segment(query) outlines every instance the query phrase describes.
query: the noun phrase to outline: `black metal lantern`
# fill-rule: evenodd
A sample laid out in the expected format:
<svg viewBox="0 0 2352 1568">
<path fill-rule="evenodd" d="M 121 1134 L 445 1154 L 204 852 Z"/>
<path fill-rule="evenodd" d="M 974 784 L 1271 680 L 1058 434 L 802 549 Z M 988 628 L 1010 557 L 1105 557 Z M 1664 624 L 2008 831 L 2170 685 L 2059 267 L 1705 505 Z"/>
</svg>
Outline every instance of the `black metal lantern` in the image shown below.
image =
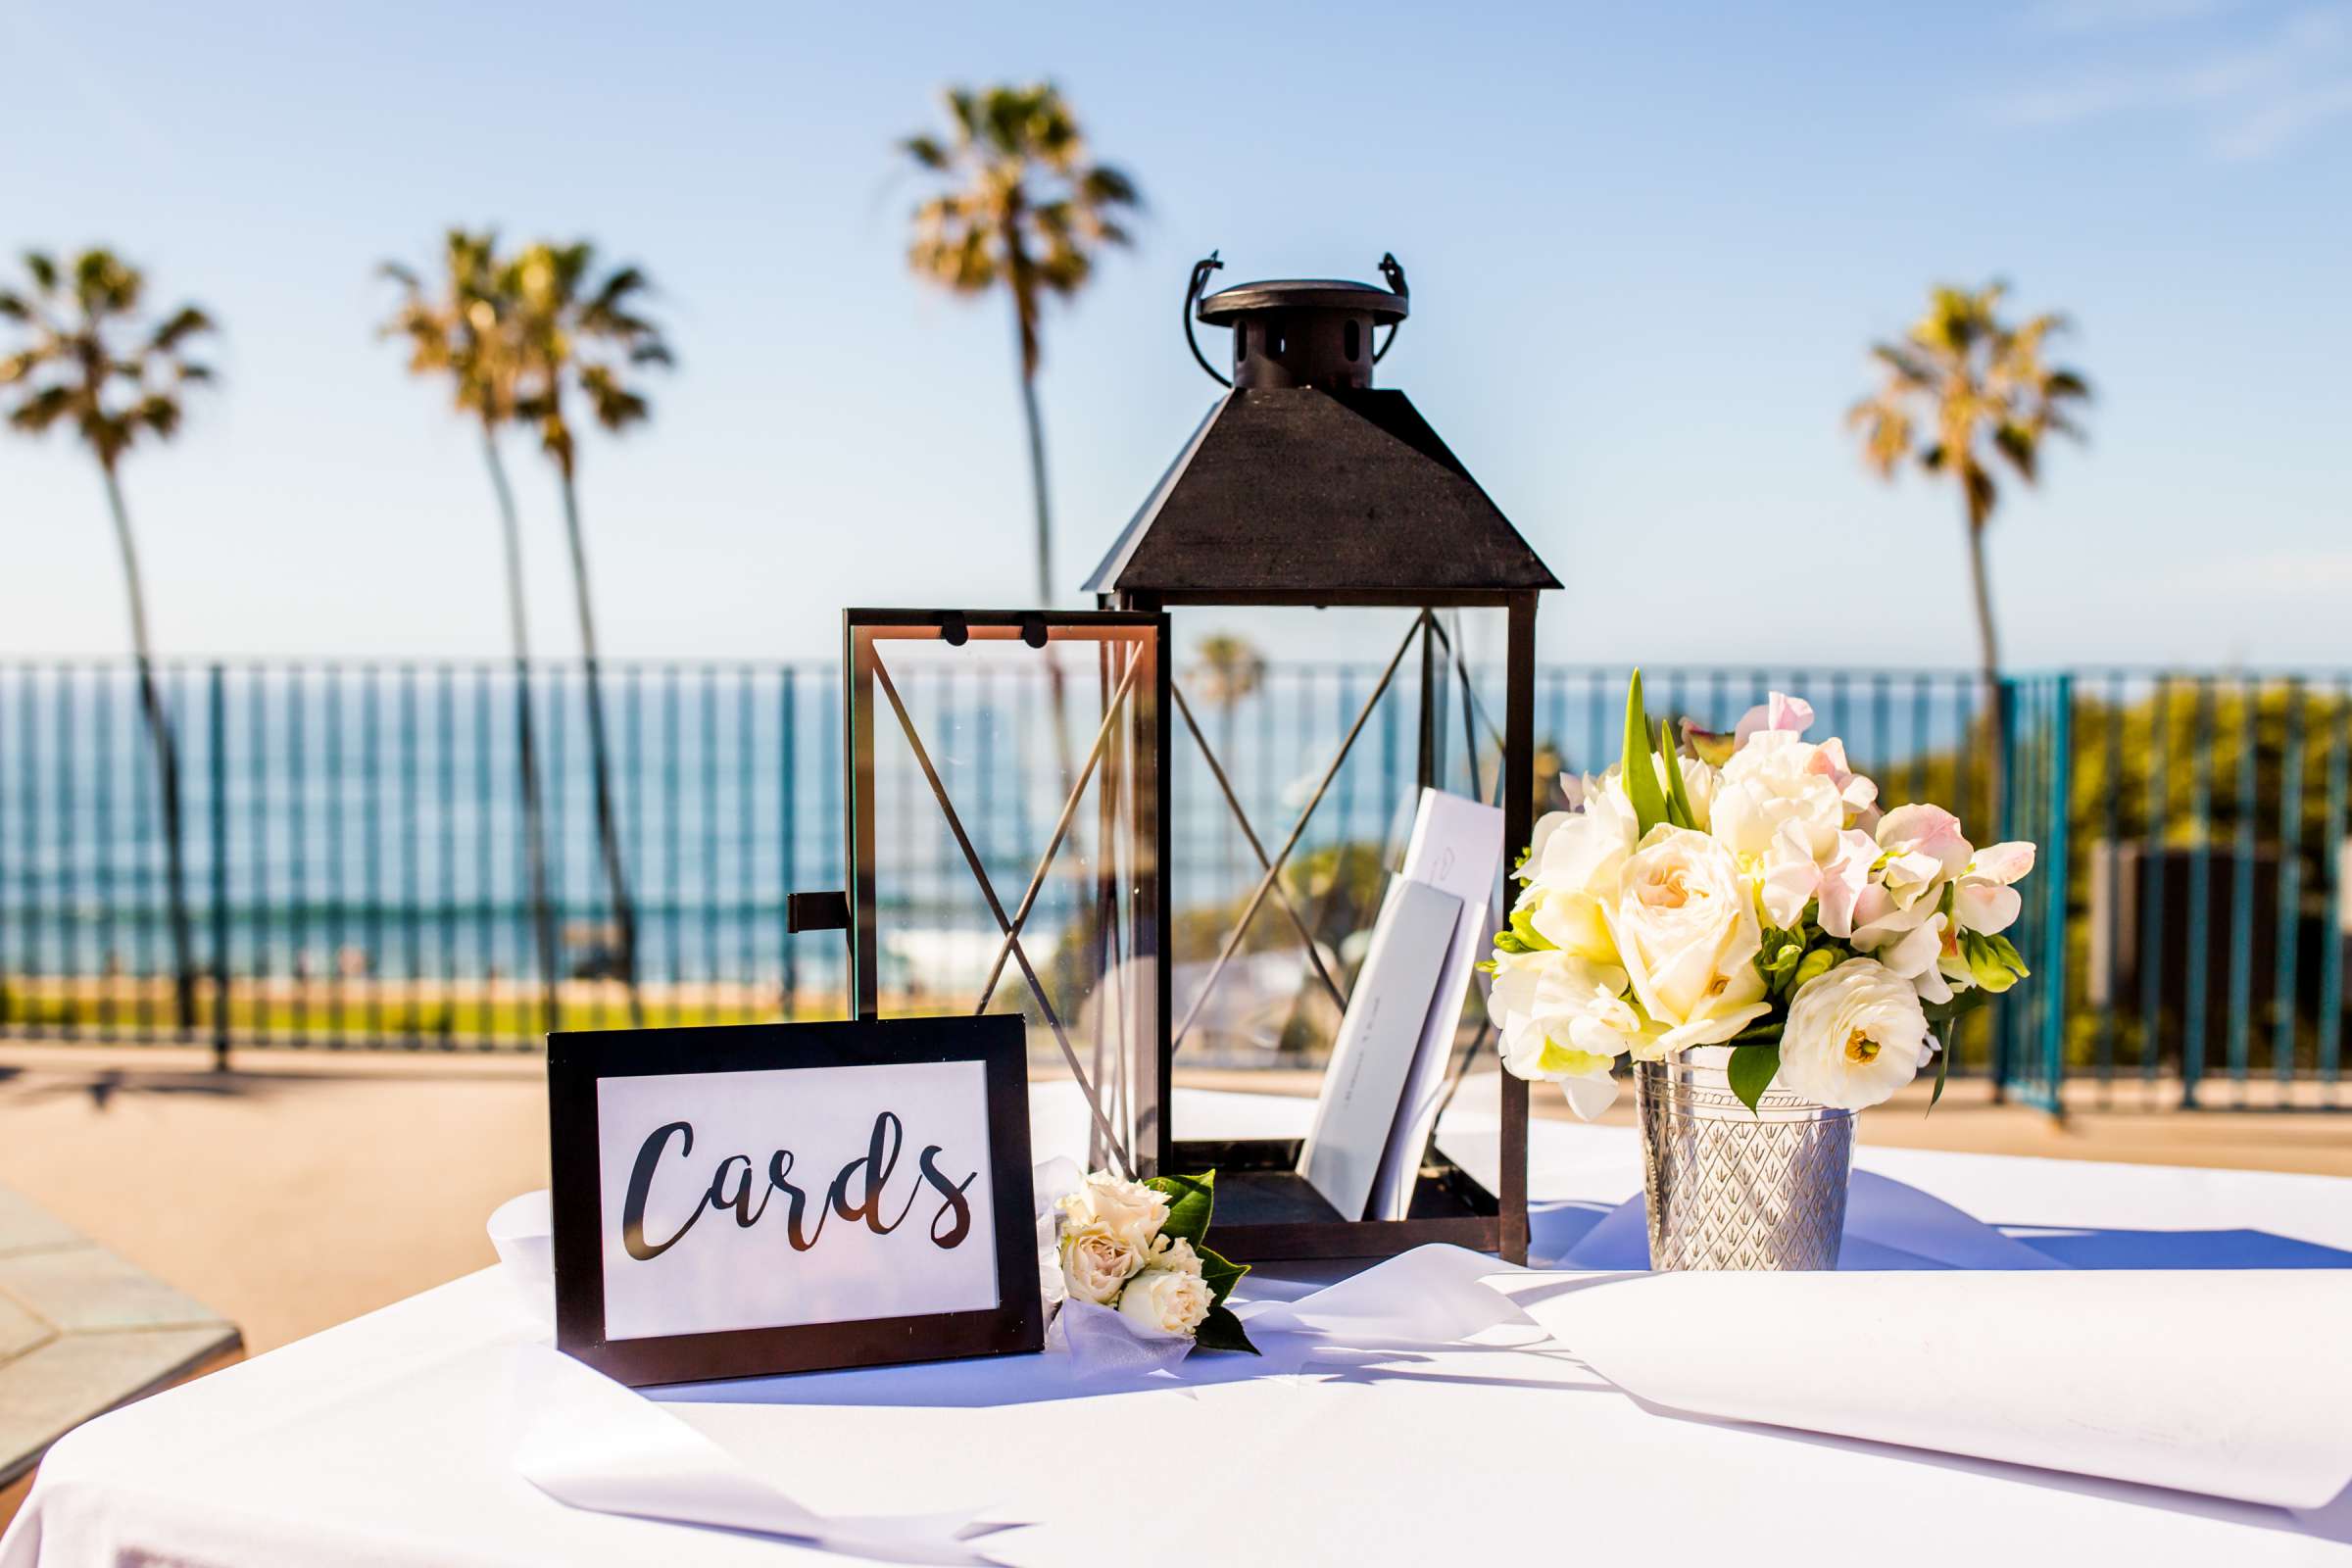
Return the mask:
<svg viewBox="0 0 2352 1568">
<path fill-rule="evenodd" d="M 1388 288 L 1336 280 L 1254 283 L 1199 298 L 1215 257 L 1194 268 L 1184 317 L 1233 330 L 1230 379 L 1192 351 L 1228 387 L 1089 581 L 1097 611 L 852 610 L 844 617 L 846 891 L 793 897 L 790 929 L 846 928 L 852 1013 L 1018 1010 L 1029 1020 L 1033 1072 L 1064 1070 L 1085 1101 L 1091 1164 L 1136 1173 L 1218 1170 L 1217 1247 L 1238 1259 L 1379 1256 L 1441 1241 L 1525 1260 L 1527 1084 L 1501 1073 L 1494 1159 L 1480 1180 L 1431 1144 L 1414 1163 L 1393 1162 L 1395 1219 L 1340 1214 L 1300 1173 L 1298 1138 L 1184 1138 L 1172 1094 L 1180 1054 L 1254 927 L 1284 920 L 1303 943 L 1308 985 L 1345 1016 L 1344 962 L 1329 958 L 1284 878 L 1335 778 L 1384 699 L 1419 684 L 1413 741 L 1418 785 L 1442 788 L 1458 754 L 1477 792 L 1501 808 L 1505 846 L 1527 843 L 1534 805 L 1533 676 L 1537 594 L 1558 583 L 1400 391 L 1373 387 L 1373 370 L 1408 311 L 1402 270 L 1384 257 Z M 1397 609 L 1402 638 L 1284 838 L 1261 841 L 1171 665 L 1171 612 L 1202 607 Z M 1182 814 L 1179 723 L 1257 861 L 1255 886 L 1235 910 L 1172 906 L 1171 823 Z M 1507 626 L 1501 721 L 1479 705 L 1461 638 L 1446 617 L 1499 613 Z M 1447 1083 L 1487 1040 L 1473 994 Z M 1230 915 L 1209 956 L 1185 951 L 1206 918 Z M 1458 689 L 1459 737 L 1443 711 Z M 1200 959 L 1177 994 L 1179 958 Z"/>
<path fill-rule="evenodd" d="M 1163 613 L 1177 607 L 1389 607 L 1411 612 L 1402 641 L 1279 853 L 1265 854 L 1180 687 L 1170 679 L 1173 704 L 1263 867 L 1200 992 L 1188 1001 L 1164 997 L 1155 1102 L 1170 1107 L 1177 1049 L 1250 925 L 1280 904 L 1315 956 L 1314 937 L 1282 898 L 1284 861 L 1409 650 L 1419 649 L 1418 783 L 1439 785 L 1450 737 L 1438 704 L 1458 669 L 1465 740 L 1476 778 L 1479 745 L 1467 662 L 1439 618 L 1452 609 L 1498 610 L 1507 620 L 1503 711 L 1494 760 L 1507 847 L 1527 844 L 1533 817 L 1535 632 L 1538 593 L 1560 584 L 1400 391 L 1374 387 L 1374 370 L 1409 311 L 1402 269 L 1384 256 L 1385 287 L 1328 279 L 1250 283 L 1200 297 L 1216 257 L 1196 265 L 1185 300 L 1188 342 L 1196 304 L 1200 322 L 1232 329 L 1229 378 L 1192 344 L 1202 368 L 1228 386 L 1086 585 L 1105 610 Z M 1186 1140 L 1171 1115 L 1161 1118 L 1155 1160 L 1164 1169 L 1219 1169 L 1219 1243 L 1244 1257 L 1380 1256 L 1431 1242 L 1450 1242 L 1524 1261 L 1527 1242 L 1525 1183 L 1527 1084 L 1501 1074 L 1494 1192 L 1431 1149 L 1404 1219 L 1367 1220 L 1335 1212 L 1297 1171 L 1297 1140 Z M 1181 814 L 1170 747 L 1160 757 L 1161 820 Z M 1317 959 L 1317 976 L 1345 1007 L 1337 983 Z"/>
</svg>

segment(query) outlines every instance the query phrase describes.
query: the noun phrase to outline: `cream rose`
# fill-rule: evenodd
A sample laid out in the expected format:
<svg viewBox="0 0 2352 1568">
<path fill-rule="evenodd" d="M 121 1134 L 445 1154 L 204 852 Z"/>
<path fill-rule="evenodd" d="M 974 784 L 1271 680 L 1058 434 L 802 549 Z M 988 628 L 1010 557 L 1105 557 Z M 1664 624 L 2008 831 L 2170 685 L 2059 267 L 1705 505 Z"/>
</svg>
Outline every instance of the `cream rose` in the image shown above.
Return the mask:
<svg viewBox="0 0 2352 1568">
<path fill-rule="evenodd" d="M 1069 1298 L 1106 1306 L 1118 1296 L 1123 1286 L 1145 1266 L 1148 1246 L 1120 1238 L 1100 1223 L 1091 1222 L 1065 1224 L 1060 1241 L 1061 1267 Z"/>
<path fill-rule="evenodd" d="M 1791 1001 L 1783 1038 L 1778 1082 L 1783 1089 L 1829 1107 L 1857 1110 L 1882 1102 L 1911 1081 L 1933 1055 L 1934 1044 L 1914 983 L 1873 959 L 1856 957 L 1839 964 L 1799 988 Z"/>
<path fill-rule="evenodd" d="M 1214 1301 L 1207 1284 L 1196 1273 L 1187 1273 L 1172 1269 L 1153 1268 L 1141 1273 L 1128 1283 L 1116 1306 L 1121 1315 L 1151 1332 L 1191 1337 L 1196 1333 Z"/>
<path fill-rule="evenodd" d="M 1649 1044 L 1652 1054 L 1729 1040 L 1768 1008 L 1765 980 L 1751 962 L 1761 948 L 1761 929 L 1750 885 L 1729 849 L 1704 833 L 1663 825 L 1652 829 L 1626 863 L 1610 923 L 1636 1001 L 1663 1032 Z"/>
<path fill-rule="evenodd" d="M 1141 1254 L 1147 1251 L 1167 1218 L 1168 1198 L 1151 1187 L 1100 1171 L 1087 1175 L 1080 1187 L 1061 1200 L 1059 1207 L 1071 1226 L 1098 1229 Z"/>
<path fill-rule="evenodd" d="M 1734 754 L 1724 768 L 1712 807 L 1711 832 L 1746 863 L 1761 864 L 1788 829 L 1805 858 L 1817 862 L 1829 857 L 1845 822 L 1847 803 L 1837 776 L 1843 756 L 1832 757 L 1824 747 L 1807 744 L 1791 730 L 1770 729 L 1756 732 Z"/>
</svg>

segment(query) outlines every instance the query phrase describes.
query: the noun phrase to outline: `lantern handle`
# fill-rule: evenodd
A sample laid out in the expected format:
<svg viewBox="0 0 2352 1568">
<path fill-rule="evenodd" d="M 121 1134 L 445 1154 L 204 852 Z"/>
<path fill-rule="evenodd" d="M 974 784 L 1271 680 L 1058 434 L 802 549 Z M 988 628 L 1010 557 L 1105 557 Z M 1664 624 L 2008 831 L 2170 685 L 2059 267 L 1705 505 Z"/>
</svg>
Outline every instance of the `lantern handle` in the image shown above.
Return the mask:
<svg viewBox="0 0 2352 1568">
<path fill-rule="evenodd" d="M 1221 385 L 1230 388 L 1233 384 L 1230 378 L 1219 372 L 1200 350 L 1194 330 L 1194 308 L 1209 275 L 1223 267 L 1218 251 L 1212 250 L 1209 256 L 1196 263 L 1193 268 L 1182 310 L 1184 329 L 1188 344 L 1194 357 L 1207 374 Z"/>
<path fill-rule="evenodd" d="M 1409 286 L 1403 269 L 1392 253 L 1384 253 L 1379 266 L 1379 270 L 1393 293 L 1409 303 Z M 1393 345 L 1402 318 L 1390 325 L 1387 336 L 1375 350 L 1372 358 L 1375 366 L 1384 358 Z"/>
</svg>

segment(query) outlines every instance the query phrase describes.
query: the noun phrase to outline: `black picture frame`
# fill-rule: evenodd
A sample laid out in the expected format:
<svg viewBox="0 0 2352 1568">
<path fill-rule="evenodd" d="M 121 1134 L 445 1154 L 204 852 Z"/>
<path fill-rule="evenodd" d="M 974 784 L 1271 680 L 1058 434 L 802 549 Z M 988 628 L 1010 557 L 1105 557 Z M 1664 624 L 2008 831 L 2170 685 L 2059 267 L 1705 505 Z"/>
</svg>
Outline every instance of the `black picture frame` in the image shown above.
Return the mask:
<svg viewBox="0 0 2352 1568">
<path fill-rule="evenodd" d="M 557 1348 L 621 1383 L 641 1386 L 1035 1351 L 1042 1348 L 1044 1318 L 1032 1221 L 1034 1212 L 1024 1025 L 1017 1014 L 561 1032 L 547 1037 Z M 995 1309 L 613 1340 L 607 1339 L 602 1243 L 604 1224 L 597 1084 L 606 1078 L 933 1063 L 979 1060 L 984 1070 L 998 1294 Z"/>
</svg>

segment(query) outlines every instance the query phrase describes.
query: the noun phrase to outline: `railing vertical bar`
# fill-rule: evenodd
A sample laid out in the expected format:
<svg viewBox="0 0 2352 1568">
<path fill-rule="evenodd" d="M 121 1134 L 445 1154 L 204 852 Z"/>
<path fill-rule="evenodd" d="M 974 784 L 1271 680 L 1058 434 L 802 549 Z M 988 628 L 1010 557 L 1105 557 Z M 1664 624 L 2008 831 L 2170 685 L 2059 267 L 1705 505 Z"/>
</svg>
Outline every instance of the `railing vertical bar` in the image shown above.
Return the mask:
<svg viewBox="0 0 2352 1568">
<path fill-rule="evenodd" d="M 634 825 L 629 862 L 637 867 L 638 889 L 637 981 L 641 998 L 650 978 L 646 956 L 653 944 L 646 922 L 659 913 L 660 906 L 651 902 L 652 836 L 647 824 L 648 790 L 644 750 L 644 668 L 632 667 L 627 671 L 625 732 L 627 800 L 628 817 Z"/>
<path fill-rule="evenodd" d="M 799 836 L 797 748 L 797 670 L 788 663 L 780 672 L 778 724 L 779 787 L 779 885 L 781 895 L 788 896 L 799 889 L 798 840 Z M 782 1014 L 788 1021 L 798 1016 L 798 943 L 786 920 L 778 920 L 782 975 Z"/>
<path fill-rule="evenodd" d="M 737 769 L 734 808 L 727 819 L 733 825 L 732 846 L 737 871 L 737 894 L 734 922 L 736 981 L 745 1002 L 758 1010 L 755 881 L 759 823 L 755 767 L 757 733 L 757 671 L 747 665 L 738 672 L 735 734 Z"/>
<path fill-rule="evenodd" d="M 212 1037 L 216 1069 L 226 1070 L 230 1041 L 231 975 L 229 893 L 230 895 L 227 699 L 224 667 L 216 662 L 209 669 L 208 700 L 211 932 L 213 952 L 213 993 Z"/>
<path fill-rule="evenodd" d="M 2335 684 L 2328 760 L 2326 813 L 2322 847 L 2327 868 L 2326 913 L 2322 929 L 2322 967 L 2317 1063 L 2323 1082 L 2332 1087 L 2338 1081 L 2343 1014 L 2343 968 L 2348 937 L 2345 878 L 2352 873 L 2352 854 L 2345 845 L 2348 785 L 2352 785 L 2352 677 Z"/>
<path fill-rule="evenodd" d="M 441 988 L 435 1024 L 440 1049 L 451 1050 L 457 1045 L 459 984 L 457 766 L 456 666 L 444 663 L 436 672 L 434 701 L 437 791 L 435 839 L 439 847 L 438 885 L 435 908 L 439 930 L 439 969 Z"/>
<path fill-rule="evenodd" d="M 2212 768 L 2216 693 L 2211 676 L 2194 677 L 2192 798 L 2192 834 L 2190 850 L 2188 909 L 2185 924 L 2187 970 L 2181 1052 L 2184 1105 L 2194 1106 L 2206 1064 L 2210 1021 L 2208 1000 L 2211 930 L 2211 871 L 2210 858 Z"/>
<path fill-rule="evenodd" d="M 115 875 L 117 845 L 113 806 L 114 795 L 112 671 L 100 666 L 91 670 L 92 715 L 92 755 L 90 771 L 94 817 L 96 905 L 101 925 L 98 999 L 98 1038 L 111 1041 L 119 1038 L 116 992 L 125 970 L 120 952 Z"/>
<path fill-rule="evenodd" d="M 574 1005 L 564 990 L 570 966 L 569 952 L 571 858 L 569 835 L 571 773 L 565 755 L 571 685 L 568 671 L 555 668 L 539 686 L 547 716 L 548 760 L 546 802 L 549 897 L 556 933 L 554 973 L 543 976 L 546 988 L 555 998 L 556 1020 L 567 1016 L 592 1028 L 602 1025 L 601 1005 L 586 1011 Z M 595 858 L 591 852 L 589 873 L 591 888 L 595 885 Z"/>
<path fill-rule="evenodd" d="M 331 1050 L 343 1048 L 347 986 L 342 957 L 348 939 L 348 898 L 349 848 L 345 834 L 346 816 L 343 774 L 344 727 L 343 695 L 347 670 L 331 665 L 323 671 L 325 695 L 326 842 L 327 906 L 333 946 L 328 964 L 328 1045 Z"/>
<path fill-rule="evenodd" d="M 2121 814 L 2124 718 L 2128 692 L 2122 675 L 2111 673 L 2106 684 L 2105 757 L 2101 773 L 2102 841 L 2099 848 L 2104 869 L 2104 905 L 2103 960 L 2097 985 L 2104 1004 L 2099 1007 L 2096 1028 L 2096 1073 L 2103 1101 L 2111 1100 L 2116 1049 L 2121 936 L 2121 909 L 2125 867 L 2120 851 L 2122 838 Z"/>
<path fill-rule="evenodd" d="M 362 793 L 365 827 L 365 903 L 363 912 L 367 989 L 367 1040 L 373 1047 L 386 1043 L 383 852 L 384 846 L 382 668 L 373 664 L 362 666 Z"/>
<path fill-rule="evenodd" d="M 705 987 L 704 1018 L 709 1021 L 718 1016 L 720 972 L 717 950 L 716 903 L 720 882 L 718 854 L 719 761 L 717 747 L 717 691 L 715 667 L 706 666 L 702 672 L 698 759 L 703 777 L 702 806 L 703 869 L 701 874 L 702 939 Z"/>
<path fill-rule="evenodd" d="M 842 704 L 843 690 L 838 672 L 829 677 L 821 668 L 816 675 L 819 692 L 816 713 L 818 802 L 816 819 L 823 851 L 818 863 L 825 869 L 829 884 L 847 885 L 846 847 L 837 828 L 843 820 L 844 760 L 841 750 L 844 740 Z M 835 946 L 833 962 L 842 965 L 842 994 L 847 1004 L 854 979 L 849 972 L 847 944 Z M 1016 791 L 1016 808 L 1023 797 Z"/>
<path fill-rule="evenodd" d="M 2275 1076 L 2282 1086 L 2292 1077 L 2297 1030 L 2302 887 L 2301 846 L 2304 756 L 2304 689 L 2301 680 L 2291 677 L 2284 682 L 2278 817 L 2278 866 L 2273 997 Z"/>
<path fill-rule="evenodd" d="M 474 843 L 474 971 L 470 977 L 478 999 L 473 1016 L 474 1042 L 478 1048 L 489 1049 L 498 1033 L 500 963 L 498 957 L 499 933 L 506 923 L 495 919 L 496 843 L 493 804 L 493 670 L 486 664 L 476 667 L 472 684 L 474 802 L 470 822 Z"/>
<path fill-rule="evenodd" d="M 80 950 L 78 908 L 81 902 L 74 814 L 81 796 L 74 777 L 75 699 L 71 662 L 57 663 L 54 725 L 57 838 L 56 901 L 60 915 L 58 922 L 58 966 L 63 1002 L 59 1011 L 61 1034 L 77 1035 L 80 1030 Z"/>
<path fill-rule="evenodd" d="M 2145 830 L 2139 906 L 2137 969 L 2140 982 L 2138 1005 L 2142 1045 L 2142 1082 L 2153 1084 L 2158 1074 L 2163 1044 L 2163 986 L 2171 971 L 2164 959 L 2170 800 L 2169 752 L 2172 726 L 2171 678 L 2159 673 L 2151 696 L 2149 766 L 2143 782 Z M 2187 1051 L 2184 1018 L 2181 1051 L 2184 1058 Z"/>
<path fill-rule="evenodd" d="M 18 668 L 11 684 L 15 705 L 16 818 L 19 852 L 16 857 L 16 895 L 18 903 L 17 966 L 22 988 L 13 1026 L 27 1036 L 38 1033 L 40 1011 L 34 986 L 43 969 L 41 945 L 48 924 L 41 917 L 38 855 L 40 835 L 37 745 L 39 697 L 37 670 L 28 665 Z M 152 931 L 152 920 L 142 921 L 142 931 Z"/>
<path fill-rule="evenodd" d="M 244 673 L 250 685 L 246 703 L 249 755 L 247 774 L 250 870 L 248 882 L 251 905 L 246 920 L 250 956 L 250 1014 L 246 1035 L 255 1041 L 269 1042 L 275 1034 L 273 1000 L 275 988 L 272 929 L 278 913 L 271 897 L 270 853 L 272 818 L 271 802 L 270 763 L 281 749 L 270 742 L 268 702 L 271 684 L 267 667 L 257 663 Z"/>
<path fill-rule="evenodd" d="M 2252 955 L 2255 919 L 2255 862 L 2258 804 L 2259 723 L 2262 694 L 2259 680 L 2248 676 L 2239 682 L 2240 726 L 2232 856 L 2230 953 L 2228 977 L 2229 1018 L 2228 1044 L 2230 1071 L 2241 1105 L 2245 1101 L 2250 1060 Z"/>
<path fill-rule="evenodd" d="M 410 1003 L 398 1022 L 404 1047 L 413 1051 L 421 1045 L 421 1008 L 417 986 L 422 973 L 420 903 L 421 894 L 419 799 L 420 787 L 420 720 L 415 668 L 403 665 L 397 675 L 399 772 L 398 825 L 401 867 L 403 972 L 396 995 L 405 995 Z M 389 977 L 379 974 L 378 987 L 384 988 Z"/>
<path fill-rule="evenodd" d="M 311 896 L 308 866 L 308 773 L 306 757 L 308 691 L 307 668 L 298 662 L 287 666 L 284 710 L 287 850 L 286 873 L 289 1020 L 289 1044 L 309 1046 L 309 1010 L 312 969 L 308 947 L 308 907 Z"/>
<path fill-rule="evenodd" d="M 681 790 L 680 757 L 682 733 L 680 673 L 674 666 L 665 671 L 662 689 L 663 763 L 663 816 L 666 831 L 664 849 L 664 908 L 669 978 L 674 991 L 682 987 L 685 977 L 682 941 L 682 915 L 680 794 Z M 682 1002 L 674 999 L 672 1004 L 682 1018 Z"/>
<path fill-rule="evenodd" d="M 2070 851 L 2073 838 L 2073 676 L 2062 672 L 2054 677 L 2048 779 L 2049 839 L 2052 846 L 2046 895 L 2050 911 L 2044 922 L 2047 945 L 2043 959 L 2046 1016 L 2042 1047 L 2042 1072 L 2049 1110 L 2062 1111 L 2069 1001 L 2069 947 Z"/>
</svg>

